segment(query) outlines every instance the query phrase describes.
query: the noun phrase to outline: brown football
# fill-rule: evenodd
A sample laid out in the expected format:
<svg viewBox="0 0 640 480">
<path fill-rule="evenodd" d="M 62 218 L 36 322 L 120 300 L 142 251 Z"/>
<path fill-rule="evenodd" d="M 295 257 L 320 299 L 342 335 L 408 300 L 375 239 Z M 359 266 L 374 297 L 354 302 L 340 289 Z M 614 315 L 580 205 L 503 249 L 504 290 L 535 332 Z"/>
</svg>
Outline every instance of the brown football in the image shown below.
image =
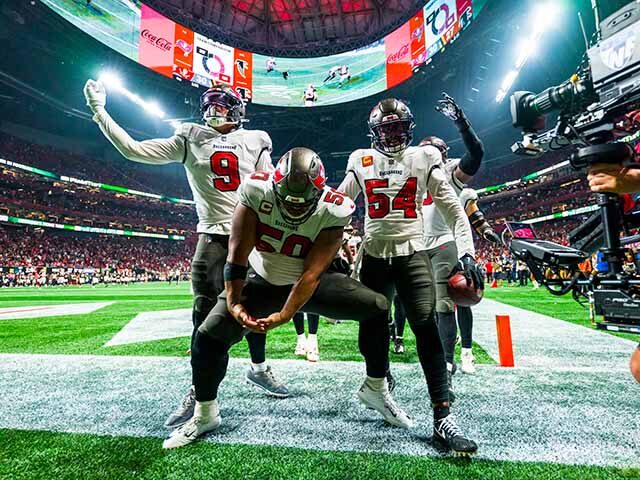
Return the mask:
<svg viewBox="0 0 640 480">
<path fill-rule="evenodd" d="M 457 273 L 448 280 L 448 292 L 450 297 L 457 306 L 473 306 L 479 303 L 483 296 L 484 291 L 475 289 L 472 282 L 467 283 L 467 278 L 461 273 Z"/>
</svg>

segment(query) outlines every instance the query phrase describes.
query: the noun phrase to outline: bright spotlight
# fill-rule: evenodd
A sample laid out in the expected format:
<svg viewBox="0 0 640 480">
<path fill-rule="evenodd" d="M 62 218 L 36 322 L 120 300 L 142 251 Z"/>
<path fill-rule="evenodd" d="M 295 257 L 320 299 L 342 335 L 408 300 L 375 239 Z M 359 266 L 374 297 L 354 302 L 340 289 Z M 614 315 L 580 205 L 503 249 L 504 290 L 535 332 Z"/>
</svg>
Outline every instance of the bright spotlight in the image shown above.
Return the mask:
<svg viewBox="0 0 640 480">
<path fill-rule="evenodd" d="M 144 108 L 150 113 L 160 118 L 164 118 L 165 114 L 157 102 L 151 101 L 153 102 L 144 102 Z"/>
<path fill-rule="evenodd" d="M 124 90 L 123 84 L 119 76 L 113 72 L 109 71 L 105 71 L 100 74 L 98 80 L 104 85 L 109 88 L 112 88 L 118 91 Z"/>
<path fill-rule="evenodd" d="M 525 41 L 521 43 L 521 44 L 518 50 L 518 56 L 515 64 L 515 68 L 519 69 L 526 63 L 529 58 L 535 54 L 536 47 L 537 43 L 532 41 Z"/>
<path fill-rule="evenodd" d="M 508 91 L 513 84 L 519 73 L 518 70 L 511 70 L 505 77 L 501 85 L 501 90 Z"/>
<path fill-rule="evenodd" d="M 107 88 L 121 93 L 131 101 L 142 108 L 148 113 L 160 118 L 164 118 L 165 114 L 157 102 L 153 101 L 146 101 L 136 94 L 125 88 L 122 80 L 117 74 L 111 71 L 102 71 L 97 79 Z"/>
</svg>

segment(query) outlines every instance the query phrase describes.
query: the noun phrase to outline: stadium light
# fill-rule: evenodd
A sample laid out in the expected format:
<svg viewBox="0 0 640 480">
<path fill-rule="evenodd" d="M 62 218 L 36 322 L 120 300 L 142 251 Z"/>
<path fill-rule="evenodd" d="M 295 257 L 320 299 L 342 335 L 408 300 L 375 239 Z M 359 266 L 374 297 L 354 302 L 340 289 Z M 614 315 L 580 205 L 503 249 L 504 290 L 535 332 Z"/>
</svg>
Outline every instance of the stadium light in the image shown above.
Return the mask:
<svg viewBox="0 0 640 480">
<path fill-rule="evenodd" d="M 528 37 L 522 40 L 519 44 L 517 57 L 515 63 L 515 69 L 510 71 L 503 81 L 496 95 L 495 101 L 500 104 L 508 94 L 520 71 L 531 57 L 534 55 L 536 48 L 539 44 L 544 31 L 555 24 L 558 17 L 561 13 L 560 7 L 555 3 L 550 1 L 540 5 L 536 6 L 531 15 L 533 19 L 533 30 Z"/>
<path fill-rule="evenodd" d="M 165 117 L 165 113 L 156 101 L 147 101 L 127 89 L 118 75 L 111 71 L 104 71 L 99 75 L 98 79 L 106 88 L 111 89 L 120 93 L 139 106 L 148 113 L 161 119 Z"/>
</svg>

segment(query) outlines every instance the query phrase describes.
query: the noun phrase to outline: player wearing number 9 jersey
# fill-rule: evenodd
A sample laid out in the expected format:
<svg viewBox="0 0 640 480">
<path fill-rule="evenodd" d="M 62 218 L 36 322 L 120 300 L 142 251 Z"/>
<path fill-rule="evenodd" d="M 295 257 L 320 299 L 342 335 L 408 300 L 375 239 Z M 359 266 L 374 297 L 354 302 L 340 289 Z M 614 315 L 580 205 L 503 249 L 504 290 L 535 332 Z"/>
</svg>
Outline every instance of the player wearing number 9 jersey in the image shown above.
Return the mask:
<svg viewBox="0 0 640 480">
<path fill-rule="evenodd" d="M 462 206 L 444 174 L 441 153 L 434 147 L 411 147 L 414 126 L 413 116 L 404 102 L 391 98 L 379 102 L 371 111 L 369 125 L 374 148 L 357 150 L 349 158 L 345 178 L 339 188 L 354 199 L 363 191 L 365 203 L 365 227 L 360 281 L 366 286 L 384 295 L 391 302 L 394 289 L 398 293 L 415 336 L 419 359 L 426 378 L 434 415 L 434 442 L 461 455 L 474 454 L 478 447 L 474 442 L 465 438 L 450 414 L 449 395 L 445 357 L 434 315 L 435 296 L 432 268 L 425 251 L 422 206 L 423 199 L 428 192 L 455 236 L 466 236 L 471 240 L 471 232 Z"/>
<path fill-rule="evenodd" d="M 241 99 L 231 87 L 220 85 L 210 88 L 201 96 L 201 109 L 204 125 L 185 123 L 180 125 L 172 137 L 137 141 L 116 123 L 105 109 L 106 93 L 100 82 L 89 80 L 84 89 L 86 99 L 94 114 L 93 118 L 105 136 L 125 158 L 137 162 L 156 165 L 182 162 L 195 201 L 198 218 L 197 232 L 199 237 L 191 267 L 194 301 L 192 318 L 195 332 L 215 303 L 215 299 L 224 288 L 222 272 L 227 253 L 232 214 L 239 199 L 239 188 L 245 177 L 257 171 L 273 171 L 271 160 L 272 143 L 269 135 L 263 131 L 243 129 L 245 107 Z M 282 397 L 289 395 L 286 387 L 279 382 L 265 363 L 265 335 L 253 334 L 248 336 L 252 365 L 247 374 L 247 381 L 264 389 L 269 394 Z M 194 391 L 190 389 L 182 404 L 166 422 L 167 427 L 178 426 L 192 416 L 195 403 Z"/>
</svg>

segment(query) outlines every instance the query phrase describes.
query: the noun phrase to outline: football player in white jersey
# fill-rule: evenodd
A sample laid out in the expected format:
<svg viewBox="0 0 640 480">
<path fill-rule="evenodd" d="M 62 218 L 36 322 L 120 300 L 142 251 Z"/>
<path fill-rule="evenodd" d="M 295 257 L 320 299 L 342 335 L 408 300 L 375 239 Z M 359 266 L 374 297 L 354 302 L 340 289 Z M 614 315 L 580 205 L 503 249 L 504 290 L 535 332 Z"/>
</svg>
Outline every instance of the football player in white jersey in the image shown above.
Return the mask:
<svg viewBox="0 0 640 480">
<path fill-rule="evenodd" d="M 465 437 L 450 413 L 449 394 L 445 356 L 439 336 L 434 313 L 435 295 L 431 265 L 425 250 L 421 203 L 428 190 L 448 224 L 468 249 L 462 253 L 472 255 L 471 231 L 460 203 L 445 175 L 440 153 L 435 147 L 410 147 L 415 125 L 409 108 L 401 101 L 391 98 L 379 102 L 371 112 L 368 123 L 374 148 L 355 150 L 349 158 L 345 178 L 339 188 L 354 199 L 363 191 L 366 211 L 362 263 L 359 277 L 363 284 L 382 294 L 390 301 L 395 287 L 404 307 L 410 325 L 415 335 L 419 359 L 426 378 L 434 415 L 433 442 L 437 447 L 450 450 L 459 455 L 473 455 L 477 449 L 476 443 Z M 387 350 L 390 336 L 385 335 Z"/>
<path fill-rule="evenodd" d="M 229 349 L 250 331 L 263 332 L 289 322 L 297 311 L 311 312 L 335 318 L 360 321 L 359 347 L 366 361 L 367 377 L 358 394 L 365 405 L 386 413 L 385 420 L 396 425 L 407 427 L 412 423 L 397 406 L 383 384 L 388 361 L 386 322 L 388 303 L 386 298 L 344 274 L 326 271 L 341 245 L 343 230 L 355 208 L 354 203 L 342 193 L 325 185 L 324 168 L 320 159 L 313 151 L 305 148 L 293 148 L 280 159 L 273 174 L 258 172 L 242 184 L 239 203 L 233 217 L 227 262 L 224 268 L 225 291 L 196 333 L 191 362 L 197 402 L 194 416 L 164 441 L 163 448 L 174 448 L 189 444 L 199 436 L 218 427 L 221 421 L 217 400 L 218 388 L 225 375 Z"/>
<path fill-rule="evenodd" d="M 227 253 L 232 214 L 238 201 L 238 190 L 243 179 L 258 170 L 265 171 L 273 170 L 271 159 L 272 142 L 265 131 L 242 129 L 245 112 L 244 103 L 231 87 L 216 84 L 201 96 L 201 109 L 205 125 L 182 123 L 171 138 L 136 141 L 114 121 L 105 109 L 106 92 L 102 83 L 88 80 L 84 90 L 88 105 L 94 113 L 93 119 L 107 138 L 126 159 L 142 163 L 160 165 L 174 162 L 183 163 L 195 202 L 198 218 L 197 232 L 199 237 L 191 267 L 194 301 L 192 318 L 195 331 L 215 304 L 217 296 L 224 288 L 223 269 Z M 279 382 L 265 362 L 265 335 L 254 334 L 247 336 L 252 364 L 247 373 L 247 381 L 261 388 L 271 395 L 281 397 L 289 396 L 286 387 Z M 176 427 L 192 416 L 196 396 L 192 387 L 181 405 L 167 420 L 166 427 Z"/>
<path fill-rule="evenodd" d="M 456 238 L 429 195 L 423 205 L 426 248 L 433 267 L 436 286 L 436 308 L 439 332 L 446 354 L 449 385 L 453 396 L 451 377 L 455 371 L 454 354 L 457 332 L 454 304 L 448 293 L 448 278 L 459 261 L 464 263 L 469 260 L 466 255 L 476 255 L 472 245 L 460 245 L 462 239 Z M 458 196 L 480 168 L 484 152 L 484 148 L 463 111 L 450 96 L 443 92 L 444 99 L 439 101 L 436 109 L 454 122 L 460 134 L 467 151 L 462 158 L 448 158 L 449 146 L 441 139 L 433 135 L 421 140 L 420 145 L 429 145 L 437 148 L 442 155 L 446 177 Z M 458 322 L 460 326 L 462 344 L 461 369 L 464 373 L 471 374 L 475 372 L 474 359 L 472 352 L 472 324 L 473 320 L 471 308 L 458 306 L 457 311 Z M 475 280 L 480 288 L 484 288 L 484 280 L 480 276 Z"/>
</svg>

